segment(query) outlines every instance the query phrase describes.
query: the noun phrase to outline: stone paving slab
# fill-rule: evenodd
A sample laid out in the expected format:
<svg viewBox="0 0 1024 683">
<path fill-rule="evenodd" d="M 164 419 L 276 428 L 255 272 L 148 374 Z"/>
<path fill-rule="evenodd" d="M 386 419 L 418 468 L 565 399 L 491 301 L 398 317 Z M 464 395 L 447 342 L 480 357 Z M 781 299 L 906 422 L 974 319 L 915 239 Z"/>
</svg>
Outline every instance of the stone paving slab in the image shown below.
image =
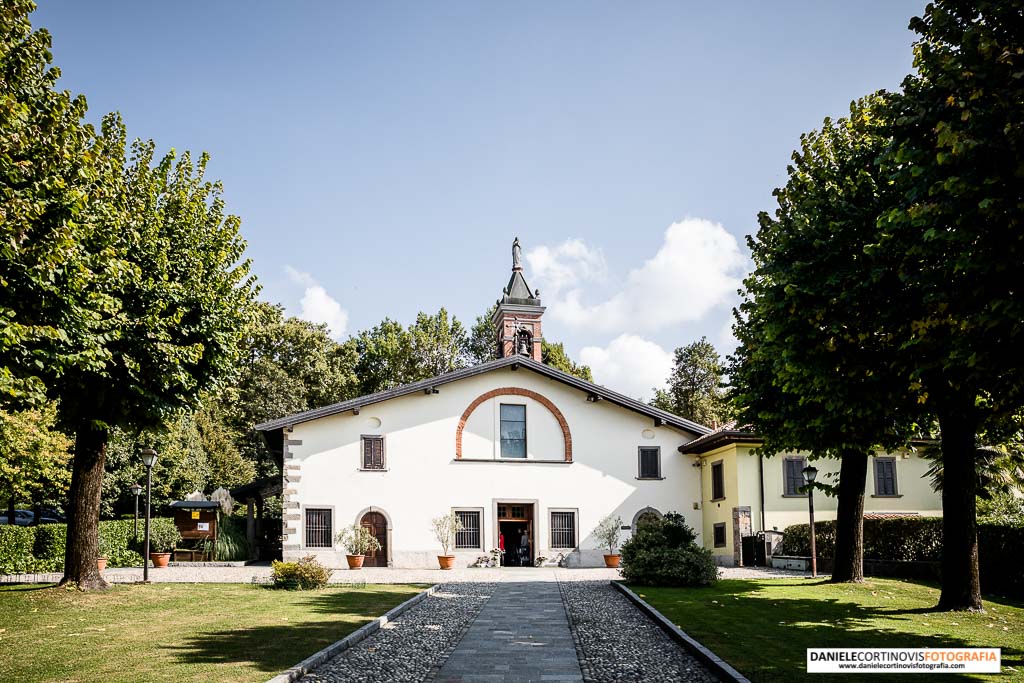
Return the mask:
<svg viewBox="0 0 1024 683">
<path fill-rule="evenodd" d="M 581 683 L 583 679 L 558 583 L 549 582 L 508 582 L 497 585 L 494 593 L 434 678 L 439 683 Z"/>
<path fill-rule="evenodd" d="M 587 580 L 604 581 L 620 579 L 618 570 L 602 568 L 458 568 L 446 571 L 438 569 L 365 568 L 357 571 L 334 569 L 329 582 L 333 584 L 363 584 L 414 583 L 421 584 L 481 582 L 488 583 L 515 582 L 556 582 L 560 580 Z M 150 581 L 157 583 L 270 583 L 271 570 L 268 564 L 243 566 L 177 566 L 150 570 Z M 721 571 L 721 578 L 789 578 L 808 577 L 810 573 L 797 571 L 755 567 L 746 568 L 724 567 Z M 0 583 L 57 583 L 63 575 L 57 573 L 0 575 Z M 109 568 L 102 574 L 109 583 L 135 583 L 142 580 L 142 568 Z"/>
</svg>

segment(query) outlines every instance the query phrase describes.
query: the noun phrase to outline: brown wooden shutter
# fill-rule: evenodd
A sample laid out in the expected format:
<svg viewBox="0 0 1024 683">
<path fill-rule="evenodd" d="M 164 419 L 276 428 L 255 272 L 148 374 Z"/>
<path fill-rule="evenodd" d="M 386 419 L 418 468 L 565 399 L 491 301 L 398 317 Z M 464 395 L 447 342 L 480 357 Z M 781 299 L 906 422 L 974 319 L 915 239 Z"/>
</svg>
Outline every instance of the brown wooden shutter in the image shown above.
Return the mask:
<svg viewBox="0 0 1024 683">
<path fill-rule="evenodd" d="M 383 438 L 363 438 L 363 469 L 384 469 Z"/>
</svg>

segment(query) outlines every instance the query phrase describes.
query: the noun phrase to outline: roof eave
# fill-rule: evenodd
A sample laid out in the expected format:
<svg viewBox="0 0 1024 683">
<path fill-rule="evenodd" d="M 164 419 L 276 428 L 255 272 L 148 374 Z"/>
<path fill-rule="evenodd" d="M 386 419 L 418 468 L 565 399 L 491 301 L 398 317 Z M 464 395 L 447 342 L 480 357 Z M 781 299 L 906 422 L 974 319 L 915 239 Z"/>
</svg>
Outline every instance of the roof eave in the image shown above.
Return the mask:
<svg viewBox="0 0 1024 683">
<path fill-rule="evenodd" d="M 438 386 L 506 367 L 516 366 L 529 369 L 590 394 L 596 395 L 626 409 L 646 415 L 666 426 L 701 435 L 711 434 L 711 430 L 707 427 L 640 402 L 618 393 L 551 367 L 525 356 L 509 356 L 380 392 L 359 397 L 342 402 L 264 422 L 255 426 L 256 431 L 265 432 L 288 427 L 301 423 L 338 414 L 418 392 L 423 389 Z"/>
</svg>

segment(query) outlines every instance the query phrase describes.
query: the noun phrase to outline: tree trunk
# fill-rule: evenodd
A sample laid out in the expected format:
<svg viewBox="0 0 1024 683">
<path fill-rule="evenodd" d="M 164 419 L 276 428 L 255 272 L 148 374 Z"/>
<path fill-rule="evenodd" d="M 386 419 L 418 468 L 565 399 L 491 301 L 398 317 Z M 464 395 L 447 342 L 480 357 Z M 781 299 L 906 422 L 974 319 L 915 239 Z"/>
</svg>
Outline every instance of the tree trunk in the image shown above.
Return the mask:
<svg viewBox="0 0 1024 683">
<path fill-rule="evenodd" d="M 834 564 L 831 582 L 863 582 L 863 518 L 866 480 L 868 465 L 867 454 L 857 451 L 847 451 L 842 454 L 841 459 L 834 559 Z"/>
<path fill-rule="evenodd" d="M 108 584 L 101 576 L 97 567 L 99 513 L 108 435 L 106 429 L 97 429 L 85 422 L 76 430 L 72 477 L 69 498 L 69 514 L 65 555 L 65 572 L 60 584 L 74 582 L 83 590 L 108 588 Z"/>
<path fill-rule="evenodd" d="M 976 510 L 977 477 L 975 457 L 975 424 L 972 405 L 961 411 L 940 410 L 938 415 L 942 439 L 943 483 L 942 495 L 943 515 L 943 544 L 941 592 L 938 609 L 983 611 L 980 587 Z"/>
</svg>

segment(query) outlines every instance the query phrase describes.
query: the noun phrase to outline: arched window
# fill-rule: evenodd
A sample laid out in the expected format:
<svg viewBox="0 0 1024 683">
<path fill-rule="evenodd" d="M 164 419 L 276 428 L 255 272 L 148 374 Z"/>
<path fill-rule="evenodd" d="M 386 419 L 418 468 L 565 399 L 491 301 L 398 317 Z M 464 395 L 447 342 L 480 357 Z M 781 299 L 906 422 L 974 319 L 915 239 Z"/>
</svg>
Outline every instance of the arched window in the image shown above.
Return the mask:
<svg viewBox="0 0 1024 683">
<path fill-rule="evenodd" d="M 633 520 L 632 528 L 634 532 L 638 530 L 642 526 L 649 523 L 658 521 L 662 518 L 662 514 L 657 509 L 650 507 L 645 507 L 637 512 Z"/>
<path fill-rule="evenodd" d="M 532 356 L 532 337 L 529 331 L 525 329 L 520 329 L 517 334 L 517 338 L 516 353 L 520 355 Z"/>
</svg>

